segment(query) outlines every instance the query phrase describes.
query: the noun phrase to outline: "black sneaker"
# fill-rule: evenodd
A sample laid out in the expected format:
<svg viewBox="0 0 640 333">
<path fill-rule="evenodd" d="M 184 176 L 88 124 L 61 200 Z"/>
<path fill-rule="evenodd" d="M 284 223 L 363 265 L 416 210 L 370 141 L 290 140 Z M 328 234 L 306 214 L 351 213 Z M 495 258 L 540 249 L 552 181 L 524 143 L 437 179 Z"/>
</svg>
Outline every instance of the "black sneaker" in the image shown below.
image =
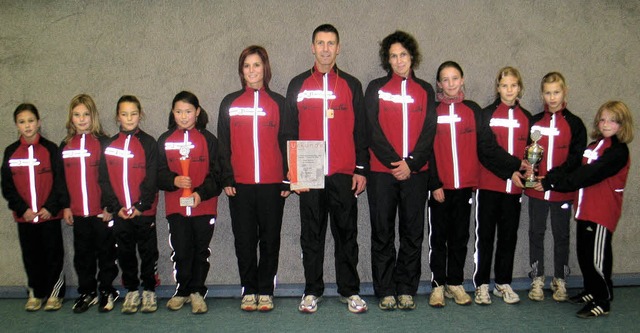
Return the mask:
<svg viewBox="0 0 640 333">
<path fill-rule="evenodd" d="M 576 313 L 577 317 L 586 319 L 589 318 L 594 318 L 600 316 L 608 315 L 610 310 L 608 304 L 600 305 L 594 301 L 590 301 L 581 310 Z"/>
<path fill-rule="evenodd" d="M 568 301 L 573 304 L 582 304 L 587 303 L 593 301 L 593 296 L 589 293 L 585 291 L 582 291 L 582 292 L 576 295 L 569 298 Z"/>
<path fill-rule="evenodd" d="M 116 290 L 112 291 L 100 291 L 99 304 L 99 312 L 107 312 L 111 311 L 114 307 L 115 303 L 119 296 L 119 292 Z"/>
<path fill-rule="evenodd" d="M 95 293 L 92 293 L 88 294 L 82 294 L 78 297 L 74 303 L 73 308 L 72 308 L 74 313 L 81 313 L 86 312 L 89 308 L 91 306 L 97 304 L 98 301 Z"/>
</svg>

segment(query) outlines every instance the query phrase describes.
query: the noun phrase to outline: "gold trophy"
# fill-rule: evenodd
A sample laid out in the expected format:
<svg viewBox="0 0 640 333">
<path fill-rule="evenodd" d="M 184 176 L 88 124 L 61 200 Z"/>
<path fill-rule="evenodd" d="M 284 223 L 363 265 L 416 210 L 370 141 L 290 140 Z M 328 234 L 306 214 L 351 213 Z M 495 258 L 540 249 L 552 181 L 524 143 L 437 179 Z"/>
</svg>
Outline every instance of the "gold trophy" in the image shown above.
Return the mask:
<svg viewBox="0 0 640 333">
<path fill-rule="evenodd" d="M 180 162 L 183 176 L 189 176 L 190 163 L 190 159 L 189 155 L 190 149 L 187 145 L 180 148 L 180 156 L 181 154 Z M 189 206 L 193 206 L 195 202 L 194 198 L 192 196 L 192 190 L 189 188 L 185 188 L 180 198 L 180 206 L 184 207 Z"/>
<path fill-rule="evenodd" d="M 538 182 L 535 170 L 539 164 L 543 157 L 544 150 L 542 146 L 536 142 L 543 136 L 539 130 L 535 130 L 531 135 L 533 143 L 525 148 L 525 158 L 532 166 L 533 171 L 526 179 L 525 184 L 525 188 L 533 188 Z"/>
</svg>

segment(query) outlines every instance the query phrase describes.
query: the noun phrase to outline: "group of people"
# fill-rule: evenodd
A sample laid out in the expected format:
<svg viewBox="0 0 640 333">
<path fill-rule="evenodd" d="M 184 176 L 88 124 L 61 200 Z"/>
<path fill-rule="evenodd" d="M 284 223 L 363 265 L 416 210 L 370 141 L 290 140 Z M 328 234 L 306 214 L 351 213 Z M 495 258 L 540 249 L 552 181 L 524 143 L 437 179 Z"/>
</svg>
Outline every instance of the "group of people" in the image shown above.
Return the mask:
<svg viewBox="0 0 640 333">
<path fill-rule="evenodd" d="M 436 89 L 414 74 L 422 59 L 415 37 L 398 30 L 380 42 L 380 65 L 388 74 L 370 82 L 364 93 L 359 80 L 335 66 L 340 49 L 339 33 L 331 24 L 316 27 L 311 38 L 314 66 L 291 80 L 285 97 L 270 90 L 271 68 L 266 50 L 258 45 L 245 48 L 239 58 L 238 67 L 241 89 L 226 96 L 220 104 L 217 137 L 207 130 L 208 116 L 195 95 L 184 90 L 173 98 L 167 131 L 156 140 L 139 127 L 144 114 L 139 99 L 127 94 L 117 101 L 115 117 L 121 131 L 109 139 L 103 132 L 95 102 L 86 94 L 77 95 L 70 102 L 66 137 L 59 147 L 39 135 L 39 111 L 31 104 L 19 104 L 13 116 L 21 138 L 5 149 L 2 167 L 2 191 L 16 220 L 29 287 L 26 311 L 61 309 L 64 296 L 63 251 L 60 218 L 73 227 L 76 270 L 79 296 L 72 309 L 80 314 L 96 303 L 100 311 L 111 311 L 119 294 L 113 286 L 119 264 L 126 293 L 122 313 L 156 312 L 157 260 L 156 209 L 159 189 L 164 192 L 176 289 L 166 307 L 177 311 L 189 302 L 193 313 L 207 313 L 206 301 L 209 248 L 216 220 L 218 194 L 227 194 L 242 290 L 241 310 L 270 311 L 274 306 L 273 297 L 279 254 L 284 202 L 291 193 L 286 144 L 290 140 L 322 140 L 325 144 L 323 189 L 298 189 L 301 229 L 300 239 L 305 286 L 298 311 L 316 313 L 324 290 L 325 235 L 329 224 L 335 244 L 335 267 L 338 292 L 351 313 L 367 312 L 368 305 L 361 297 L 358 269 L 357 196 L 367 189 L 371 227 L 371 254 L 373 286 L 380 310 L 414 309 L 421 272 L 424 225 L 428 220 L 429 264 L 432 272 L 429 305 L 443 308 L 447 297 L 462 305 L 473 303 L 463 286 L 471 210 L 475 201 L 474 298 L 476 304 L 491 304 L 490 275 L 495 253 L 493 294 L 510 304 L 520 302 L 511 285 L 522 194 L 529 196 L 529 241 L 532 285 L 528 297 L 536 302 L 545 299 L 544 237 L 549 214 L 554 240 L 553 300 L 585 303 L 577 316 L 590 318 L 608 313 L 613 297 L 611 279 L 611 239 L 621 212 L 622 197 L 630 162 L 627 144 L 633 139 L 631 113 L 623 102 L 605 102 L 594 117 L 591 136 L 595 141 L 586 147 L 586 127 L 566 106 L 567 87 L 564 77 L 555 71 L 544 76 L 540 87 L 545 110 L 533 116 L 518 103 L 524 89 L 520 72 L 511 66 L 500 69 L 495 81 L 496 101 L 484 109 L 464 96 L 464 70 L 453 60 L 442 63 L 436 73 Z M 584 292 L 570 298 L 566 290 L 571 209 L 575 204 L 577 227 L 577 255 L 584 279 Z M 523 156 L 532 131 L 542 134 L 538 142 L 544 149 L 540 165 L 533 165 Z M 525 189 L 525 178 L 537 173 L 537 182 Z M 394 247 L 398 220 L 399 248 Z"/>
</svg>

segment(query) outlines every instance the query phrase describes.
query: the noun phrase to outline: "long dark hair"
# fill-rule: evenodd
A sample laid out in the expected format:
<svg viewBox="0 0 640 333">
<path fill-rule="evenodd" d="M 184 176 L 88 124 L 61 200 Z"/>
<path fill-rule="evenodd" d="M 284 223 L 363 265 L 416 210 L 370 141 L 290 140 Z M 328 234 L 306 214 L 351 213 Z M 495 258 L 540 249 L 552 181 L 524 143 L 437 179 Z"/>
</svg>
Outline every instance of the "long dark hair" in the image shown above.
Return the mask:
<svg viewBox="0 0 640 333">
<path fill-rule="evenodd" d="M 196 119 L 195 128 L 199 130 L 205 129 L 208 122 L 208 116 L 205 110 L 201 107 L 198 99 L 196 95 L 191 92 L 187 91 L 182 91 L 174 97 L 171 110 L 169 114 L 168 125 L 168 129 L 171 130 L 175 129 L 177 126 L 173 113 L 173 109 L 176 103 L 180 101 L 193 105 L 196 109 L 200 108 L 200 112 Z"/>
</svg>

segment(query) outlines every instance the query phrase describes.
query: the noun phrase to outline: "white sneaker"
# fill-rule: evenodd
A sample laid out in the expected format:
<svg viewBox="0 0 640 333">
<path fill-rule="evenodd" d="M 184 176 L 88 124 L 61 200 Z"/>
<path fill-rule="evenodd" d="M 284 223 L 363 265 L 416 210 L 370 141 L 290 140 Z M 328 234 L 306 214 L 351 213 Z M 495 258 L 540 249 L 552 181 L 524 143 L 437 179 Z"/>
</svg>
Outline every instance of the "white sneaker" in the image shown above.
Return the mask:
<svg viewBox="0 0 640 333">
<path fill-rule="evenodd" d="M 543 290 L 545 283 L 545 277 L 543 276 L 539 276 L 534 278 L 531 284 L 531 288 L 528 294 L 528 298 L 533 301 L 543 301 L 544 299 L 544 294 Z"/>
<path fill-rule="evenodd" d="M 444 286 L 438 286 L 434 288 L 433 287 L 431 294 L 429 298 L 429 305 L 433 307 L 440 308 L 445 306 L 446 305 L 444 295 Z"/>
<path fill-rule="evenodd" d="M 568 296 L 566 288 L 566 283 L 564 279 L 558 278 L 553 278 L 551 286 L 551 288 L 553 292 L 553 299 L 558 302 L 564 302 L 568 300 Z"/>
<path fill-rule="evenodd" d="M 140 296 L 138 291 L 137 290 L 135 291 L 130 291 L 125 295 L 125 299 L 121 310 L 122 313 L 132 314 L 137 312 L 140 304 Z"/>
<path fill-rule="evenodd" d="M 148 313 L 155 312 L 157 309 L 157 297 L 155 292 L 153 291 L 148 290 L 144 290 L 142 294 L 142 304 L 140 310 L 140 311 L 144 313 Z"/>
<path fill-rule="evenodd" d="M 203 297 L 200 293 L 197 292 L 195 293 L 190 294 L 190 298 L 192 309 L 192 313 L 195 314 L 202 314 L 208 312 L 208 308 L 206 303 Z"/>
<path fill-rule="evenodd" d="M 448 298 L 453 298 L 456 304 L 462 305 L 466 305 L 471 304 L 471 297 L 467 294 L 462 285 L 447 285 L 445 289 L 444 295 Z"/>
<path fill-rule="evenodd" d="M 514 292 L 509 284 L 496 284 L 494 290 L 493 289 L 493 294 L 498 297 L 502 297 L 506 304 L 515 304 L 519 302 L 520 302 L 519 296 Z"/>
<path fill-rule="evenodd" d="M 317 310 L 317 306 L 320 301 L 320 298 L 313 295 L 303 295 L 303 296 L 298 308 L 299 311 L 305 313 L 315 313 Z"/>
<path fill-rule="evenodd" d="M 353 295 L 347 298 L 345 297 L 340 297 L 341 302 L 344 303 L 348 304 L 348 310 L 353 313 L 362 313 L 367 311 L 368 307 L 365 301 L 358 295 Z"/>
<path fill-rule="evenodd" d="M 476 288 L 475 295 L 475 303 L 477 304 L 484 305 L 488 305 L 492 303 L 492 301 L 489 292 L 489 285 L 487 284 L 483 284 Z"/>
</svg>

